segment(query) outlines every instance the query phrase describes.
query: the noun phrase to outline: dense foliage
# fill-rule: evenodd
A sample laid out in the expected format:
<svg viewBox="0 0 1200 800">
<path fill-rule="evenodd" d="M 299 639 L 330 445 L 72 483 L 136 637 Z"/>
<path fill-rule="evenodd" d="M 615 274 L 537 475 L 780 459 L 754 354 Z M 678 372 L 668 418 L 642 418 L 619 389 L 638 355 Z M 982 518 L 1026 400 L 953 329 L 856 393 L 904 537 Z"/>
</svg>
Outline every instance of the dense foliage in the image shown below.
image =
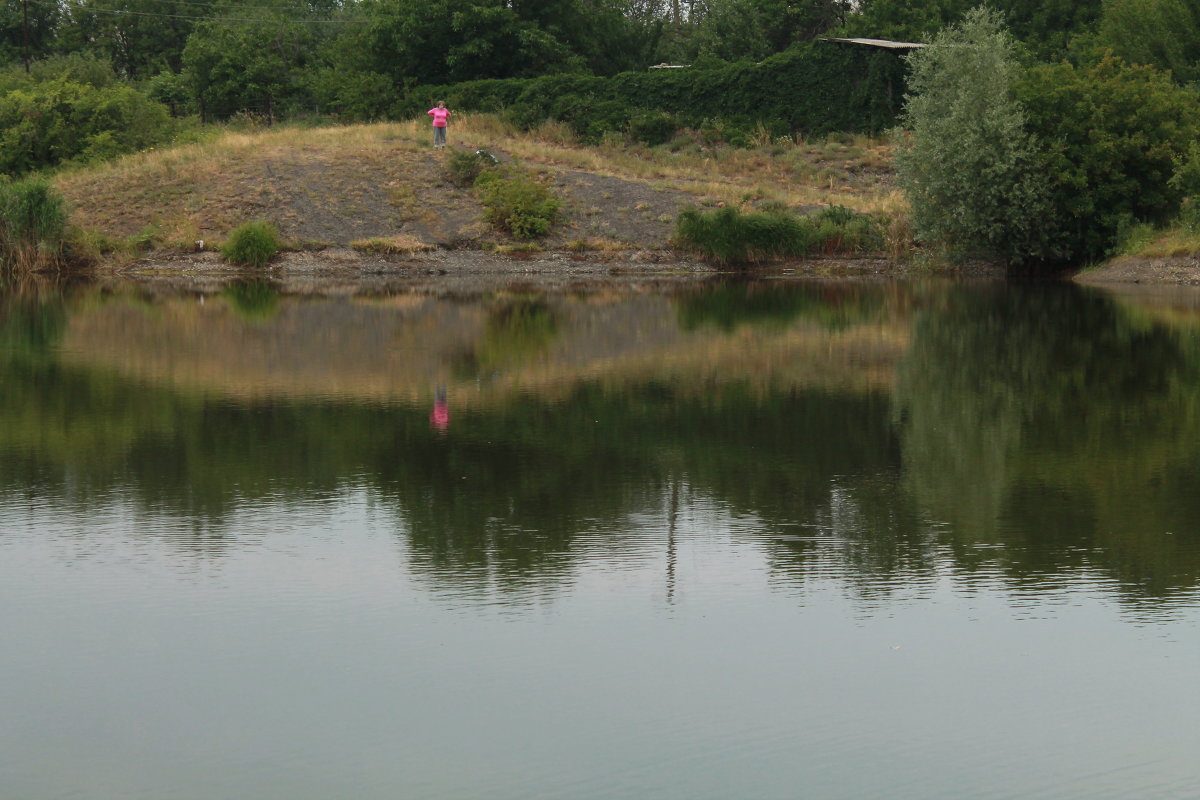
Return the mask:
<svg viewBox="0 0 1200 800">
<path fill-rule="evenodd" d="M 911 97 L 903 113 L 907 134 L 897 155 L 897 166 L 912 207 L 912 223 L 919 239 L 956 249 L 997 253 L 1013 263 L 1054 255 L 1054 210 L 1042 172 L 1039 143 L 1025 131 L 1025 113 L 1011 91 L 1019 73 L 1014 42 L 1003 30 L 997 15 L 982 9 L 971 13 L 961 25 L 952 27 L 937 36 L 929 47 L 912 55 Z"/>
<path fill-rule="evenodd" d="M 1042 171 L 1051 193 L 1051 204 L 1060 218 L 1062 243 L 1073 261 L 1103 255 L 1121 229 L 1134 222 L 1163 223 L 1178 212 L 1182 193 L 1171 180 L 1177 162 L 1200 134 L 1200 105 L 1194 92 L 1173 84 L 1166 75 L 1145 67 L 1131 67 L 1108 57 L 1098 64 L 1083 70 L 1066 63 L 1031 69 L 1017 86 L 1017 93 L 1028 112 L 1029 129 L 1043 142 L 1045 167 Z"/>
<path fill-rule="evenodd" d="M 625 131 L 640 115 L 670 113 L 682 123 L 698 127 L 707 120 L 722 119 L 748 132 L 759 122 L 778 135 L 800 130 L 811 133 L 880 131 L 894 123 L 903 91 L 903 65 L 893 53 L 824 43 L 799 45 L 759 63 L 712 63 L 685 70 L 658 70 L 622 73 L 611 78 L 582 75 L 549 75 L 528 80 L 489 80 L 458 84 L 414 87 L 398 111 L 404 117 L 426 110 L 433 100 L 445 98 L 450 106 L 466 110 L 505 111 L 516 124 L 527 128 L 549 118 L 565 122 L 583 139 L 596 142 L 605 131 Z"/>
<path fill-rule="evenodd" d="M 810 216 L 798 216 L 785 210 L 754 212 L 743 212 L 730 206 L 706 212 L 693 208 L 682 211 L 677 220 L 674 239 L 677 247 L 697 254 L 720 265 L 741 265 L 779 258 L 819 254 L 844 254 L 883 249 L 883 238 L 876 221 L 868 216 L 840 207 L 828 208 Z"/>
<path fill-rule="evenodd" d="M 908 131 L 896 163 L 912 203 L 914 228 L 919 239 L 957 249 L 999 255 L 1013 265 L 1077 263 L 1106 254 L 1124 231 L 1139 223 L 1163 223 L 1178 213 L 1183 195 L 1193 190 L 1173 178 L 1200 132 L 1200 100 L 1193 89 L 1181 87 L 1153 68 L 1130 66 L 1108 54 L 1092 65 L 1078 67 L 1066 62 L 1022 68 L 1015 47 L 996 15 L 981 8 L 938 36 L 932 46 L 909 57 L 913 69 L 904 120 Z"/>
</svg>

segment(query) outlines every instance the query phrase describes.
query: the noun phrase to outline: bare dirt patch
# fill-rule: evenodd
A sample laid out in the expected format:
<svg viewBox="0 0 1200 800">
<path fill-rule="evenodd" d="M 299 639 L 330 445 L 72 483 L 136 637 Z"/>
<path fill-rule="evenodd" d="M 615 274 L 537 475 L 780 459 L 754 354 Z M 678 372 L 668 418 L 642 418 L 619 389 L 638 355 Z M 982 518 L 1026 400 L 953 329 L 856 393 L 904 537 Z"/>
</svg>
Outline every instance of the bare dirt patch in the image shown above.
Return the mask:
<svg viewBox="0 0 1200 800">
<path fill-rule="evenodd" d="M 443 248 L 476 247 L 506 240 L 483 221 L 483 210 L 470 190 L 456 187 L 445 178 L 443 154 L 399 140 L 389 146 L 366 148 L 327 146 L 261 148 L 231 152 L 215 163 L 129 171 L 122 175 L 66 176 L 58 183 L 71 205 L 73 220 L 82 227 L 118 237 L 132 236 L 153 228 L 169 244 L 178 245 L 197 240 L 220 241 L 236 226 L 260 218 L 274 223 L 285 237 L 305 247 L 317 244 L 346 245 L 356 240 L 403 235 Z M 639 249 L 665 248 L 678 210 L 696 198 L 679 190 L 645 182 L 539 165 L 564 201 L 563 216 L 544 243 L 552 248 L 575 240 L 600 239 Z"/>
</svg>

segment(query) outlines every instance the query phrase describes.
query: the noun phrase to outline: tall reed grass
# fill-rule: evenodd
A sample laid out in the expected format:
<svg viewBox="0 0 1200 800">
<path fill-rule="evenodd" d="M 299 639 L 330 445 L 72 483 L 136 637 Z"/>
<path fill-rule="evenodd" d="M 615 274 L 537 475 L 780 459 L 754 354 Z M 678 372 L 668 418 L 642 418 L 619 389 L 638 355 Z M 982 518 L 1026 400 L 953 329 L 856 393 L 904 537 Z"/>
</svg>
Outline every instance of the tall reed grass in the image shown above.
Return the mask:
<svg viewBox="0 0 1200 800">
<path fill-rule="evenodd" d="M 52 267 L 60 267 L 63 262 L 62 250 L 67 226 L 67 214 L 64 199 L 44 181 L 37 178 L 14 182 L 0 181 L 0 263 L 7 272 L 30 272 Z"/>
<path fill-rule="evenodd" d="M 674 244 L 679 249 L 697 254 L 722 266 L 753 264 L 780 258 L 799 257 L 812 254 L 850 254 L 884 249 L 884 238 L 877 222 L 869 216 L 844 208 L 832 207 L 810 216 L 798 216 L 785 211 L 743 212 L 733 207 L 727 207 L 704 213 L 694 208 L 684 209 L 677 218 Z"/>
</svg>

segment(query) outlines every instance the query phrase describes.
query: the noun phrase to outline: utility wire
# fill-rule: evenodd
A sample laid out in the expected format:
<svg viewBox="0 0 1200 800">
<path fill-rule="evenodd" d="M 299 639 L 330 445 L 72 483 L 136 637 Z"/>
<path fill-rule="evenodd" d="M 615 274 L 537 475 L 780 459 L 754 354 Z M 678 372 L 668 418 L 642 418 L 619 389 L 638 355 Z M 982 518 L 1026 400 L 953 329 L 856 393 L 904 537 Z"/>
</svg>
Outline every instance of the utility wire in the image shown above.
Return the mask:
<svg viewBox="0 0 1200 800">
<path fill-rule="evenodd" d="M 313 8 L 307 5 L 295 6 L 280 5 L 276 6 L 248 5 L 228 2 L 227 0 L 213 0 L 206 2 L 197 2 L 193 0 L 163 0 L 174 6 L 182 5 L 209 8 L 216 11 L 219 5 L 225 10 L 235 11 L 246 10 L 295 11 L 303 13 L 313 12 Z M 67 2 L 64 7 L 71 8 L 85 8 L 84 4 L 79 2 Z"/>
<path fill-rule="evenodd" d="M 85 6 L 73 6 L 69 9 L 72 14 L 78 12 L 94 14 L 105 14 L 117 16 L 129 16 L 216 22 L 238 22 L 259 23 L 269 21 L 267 17 L 245 18 L 217 15 L 206 16 L 196 15 L 187 15 L 131 11 L 127 10 L 90 8 Z M 293 21 L 305 23 L 316 23 L 345 24 L 357 21 L 348 19 L 289 18 Z M 26 0 L 38 6 L 62 8 L 60 4 L 51 0 Z M 268 10 L 276 10 L 266 7 L 253 7 Z"/>
</svg>

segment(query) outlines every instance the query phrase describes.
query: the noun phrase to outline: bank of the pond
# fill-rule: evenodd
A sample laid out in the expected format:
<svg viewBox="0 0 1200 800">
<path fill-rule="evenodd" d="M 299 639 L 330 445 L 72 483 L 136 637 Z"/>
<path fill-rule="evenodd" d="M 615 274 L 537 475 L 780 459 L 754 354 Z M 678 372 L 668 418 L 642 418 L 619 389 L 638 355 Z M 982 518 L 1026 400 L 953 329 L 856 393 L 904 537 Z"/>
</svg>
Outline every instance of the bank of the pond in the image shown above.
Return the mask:
<svg viewBox="0 0 1200 800">
<path fill-rule="evenodd" d="M 848 136 L 823 142 L 790 141 L 746 149 L 684 141 L 679 150 L 638 145 L 587 147 L 549 132 L 520 133 L 485 115 L 458 120 L 449 150 L 431 150 L 425 125 L 402 123 L 225 133 L 203 142 L 155 152 L 148 151 L 57 176 L 53 183 L 71 208 L 71 222 L 107 269 L 207 271 L 208 254 L 238 227 L 255 219 L 271 222 L 295 253 L 281 257 L 272 267 L 289 271 L 375 269 L 378 260 L 369 255 L 350 257 L 345 252 L 356 244 L 401 242 L 430 252 L 415 257 L 417 271 L 429 260 L 488 271 L 530 271 L 529 263 L 671 264 L 670 271 L 712 271 L 670 250 L 677 217 L 684 208 L 786 209 L 799 214 L 833 207 L 886 220 L 902 215 L 903 200 L 894 184 L 889 144 Z M 549 231 L 532 245 L 515 240 L 488 220 L 492 214 L 451 165 L 453 151 L 471 152 L 478 148 L 494 154 L 503 165 L 549 190 L 560 204 Z M 879 272 L 879 258 L 869 255 L 855 271 Z M 507 266 L 492 256 L 525 247 L 533 254 L 510 253 L 515 263 Z M 829 268 L 822 259 L 807 268 L 819 273 Z M 388 260 L 385 270 L 410 269 Z"/>
<path fill-rule="evenodd" d="M 880 278 L 909 274 L 911 268 L 883 258 L 814 258 L 745 270 L 721 270 L 698 260 L 681 259 L 670 251 L 659 249 L 579 252 L 555 251 L 509 254 L 477 249 L 437 249 L 404 256 L 367 253 L 344 247 L 280 253 L 265 269 L 242 269 L 226 263 L 217 252 L 167 253 L 147 257 L 123 268 L 105 272 L 100 279 L 195 291 L 218 291 L 230 283 L 263 279 L 287 293 L 326 294 L 357 293 L 398 289 L 440 294 L 498 290 L 576 290 L 602 286 L 651 287 L 730 277 L 777 277 Z"/>
<path fill-rule="evenodd" d="M 1187 255 L 1156 257 L 1132 256 L 1118 257 L 1093 268 L 1084 270 L 1076 274 L 1073 279 L 1078 283 L 1093 285 L 1118 284 L 1159 284 L 1200 285 L 1200 255 L 1191 254 Z"/>
</svg>

